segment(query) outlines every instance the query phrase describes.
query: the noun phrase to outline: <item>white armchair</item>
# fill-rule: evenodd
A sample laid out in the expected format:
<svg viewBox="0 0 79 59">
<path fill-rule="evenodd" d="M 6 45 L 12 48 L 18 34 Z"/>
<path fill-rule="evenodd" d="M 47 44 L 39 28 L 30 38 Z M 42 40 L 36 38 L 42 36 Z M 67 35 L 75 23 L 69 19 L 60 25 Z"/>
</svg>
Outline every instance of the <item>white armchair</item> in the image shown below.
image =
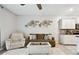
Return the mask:
<svg viewBox="0 0 79 59">
<path fill-rule="evenodd" d="M 25 39 L 22 33 L 12 33 L 11 38 L 6 40 L 5 42 L 6 44 L 6 48 L 7 50 L 16 48 L 23 47 L 24 47 L 25 43 Z"/>
</svg>

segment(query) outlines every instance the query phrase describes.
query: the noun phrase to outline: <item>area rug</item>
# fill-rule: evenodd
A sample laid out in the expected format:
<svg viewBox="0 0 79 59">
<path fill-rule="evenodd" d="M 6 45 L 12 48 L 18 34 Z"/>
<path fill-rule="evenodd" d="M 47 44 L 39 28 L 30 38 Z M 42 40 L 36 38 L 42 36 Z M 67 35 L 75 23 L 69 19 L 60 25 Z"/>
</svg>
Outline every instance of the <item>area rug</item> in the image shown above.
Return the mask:
<svg viewBox="0 0 79 59">
<path fill-rule="evenodd" d="M 27 48 L 21 48 L 19 49 L 9 50 L 2 54 L 5 55 L 28 55 L 28 53 Z"/>
<path fill-rule="evenodd" d="M 16 49 L 7 51 L 4 53 L 2 54 L 5 55 L 29 55 L 28 52 L 27 48 L 22 48 L 20 49 Z M 50 48 L 49 54 L 33 54 L 34 55 L 65 55 L 64 51 L 63 53 L 62 50 L 59 48 Z M 31 54 L 31 55 L 32 55 L 32 54 Z"/>
</svg>

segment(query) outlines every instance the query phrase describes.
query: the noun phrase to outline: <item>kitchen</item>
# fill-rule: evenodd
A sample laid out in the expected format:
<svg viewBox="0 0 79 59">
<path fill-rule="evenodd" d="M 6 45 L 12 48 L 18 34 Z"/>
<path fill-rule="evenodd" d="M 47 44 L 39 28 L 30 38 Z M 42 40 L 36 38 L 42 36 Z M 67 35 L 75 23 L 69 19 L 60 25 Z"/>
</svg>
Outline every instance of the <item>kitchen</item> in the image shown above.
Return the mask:
<svg viewBox="0 0 79 59">
<path fill-rule="evenodd" d="M 71 46 L 76 46 L 77 55 L 79 52 L 79 21 L 78 20 L 79 18 L 75 19 L 76 18 L 69 18 L 71 19 L 65 18 L 63 18 L 59 20 L 59 35 L 60 33 L 59 38 L 59 43 L 64 45 Z"/>
</svg>

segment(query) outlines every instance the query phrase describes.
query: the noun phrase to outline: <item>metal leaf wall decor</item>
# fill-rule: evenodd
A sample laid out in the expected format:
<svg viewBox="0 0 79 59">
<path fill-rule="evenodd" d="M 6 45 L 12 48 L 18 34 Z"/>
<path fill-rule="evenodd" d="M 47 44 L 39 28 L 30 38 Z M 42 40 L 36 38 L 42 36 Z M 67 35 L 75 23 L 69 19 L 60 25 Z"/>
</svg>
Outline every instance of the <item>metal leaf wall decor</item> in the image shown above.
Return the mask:
<svg viewBox="0 0 79 59">
<path fill-rule="evenodd" d="M 45 20 L 41 22 L 39 21 L 31 20 L 33 21 L 28 22 L 26 26 L 25 24 L 25 27 L 29 27 L 30 26 L 34 27 L 37 26 L 42 27 L 40 26 L 49 27 L 47 26 L 51 25 L 52 21 L 50 20 Z"/>
<path fill-rule="evenodd" d="M 34 27 L 38 25 L 36 24 L 40 22 L 39 21 L 35 21 L 33 20 L 28 23 L 26 24 L 28 25 L 24 25 L 27 27 L 30 26 Z"/>
</svg>

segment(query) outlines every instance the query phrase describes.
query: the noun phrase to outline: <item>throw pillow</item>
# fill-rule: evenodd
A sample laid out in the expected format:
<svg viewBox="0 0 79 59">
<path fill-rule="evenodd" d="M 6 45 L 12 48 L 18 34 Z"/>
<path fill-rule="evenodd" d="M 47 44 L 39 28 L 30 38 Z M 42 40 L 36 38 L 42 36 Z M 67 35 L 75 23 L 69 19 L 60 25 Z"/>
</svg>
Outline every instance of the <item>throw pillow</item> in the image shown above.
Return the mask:
<svg viewBox="0 0 79 59">
<path fill-rule="evenodd" d="M 32 40 L 32 35 L 30 35 L 30 40 Z"/>
<path fill-rule="evenodd" d="M 36 39 L 36 35 L 34 35 L 33 34 L 32 39 Z"/>
<path fill-rule="evenodd" d="M 48 37 L 51 41 L 52 39 L 52 35 L 49 35 Z"/>
<path fill-rule="evenodd" d="M 44 39 L 47 40 L 48 40 L 48 36 L 45 35 Z"/>
</svg>

